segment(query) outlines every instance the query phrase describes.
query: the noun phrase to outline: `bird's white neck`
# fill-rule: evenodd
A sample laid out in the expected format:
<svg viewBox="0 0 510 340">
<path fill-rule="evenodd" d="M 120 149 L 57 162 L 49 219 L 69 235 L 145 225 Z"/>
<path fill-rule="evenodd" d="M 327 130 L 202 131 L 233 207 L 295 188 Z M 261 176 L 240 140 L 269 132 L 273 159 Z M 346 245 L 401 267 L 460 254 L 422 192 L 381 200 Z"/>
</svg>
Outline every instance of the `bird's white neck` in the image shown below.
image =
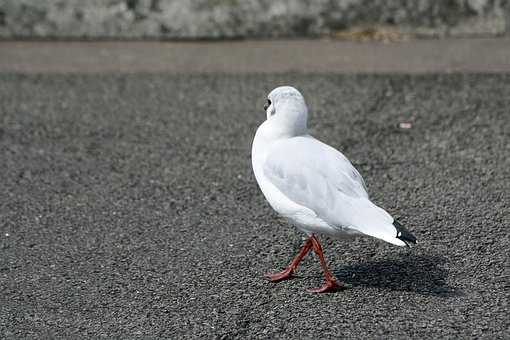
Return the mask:
<svg viewBox="0 0 510 340">
<path fill-rule="evenodd" d="M 278 104 L 276 114 L 268 118 L 264 124 L 265 133 L 267 137 L 272 139 L 287 138 L 304 135 L 307 135 L 307 120 L 308 116 L 306 104 L 296 105 L 296 102 L 290 102 L 284 101 Z"/>
</svg>

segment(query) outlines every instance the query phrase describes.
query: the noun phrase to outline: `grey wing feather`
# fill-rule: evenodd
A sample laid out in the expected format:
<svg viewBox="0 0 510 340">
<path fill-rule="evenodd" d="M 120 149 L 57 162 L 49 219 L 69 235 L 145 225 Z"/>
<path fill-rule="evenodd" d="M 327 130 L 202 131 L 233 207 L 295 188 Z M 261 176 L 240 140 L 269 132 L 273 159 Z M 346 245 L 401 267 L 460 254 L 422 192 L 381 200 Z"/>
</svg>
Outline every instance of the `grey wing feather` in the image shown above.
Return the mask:
<svg viewBox="0 0 510 340">
<path fill-rule="evenodd" d="M 295 137 L 278 143 L 270 149 L 264 165 L 264 174 L 279 190 L 292 200 L 319 213 L 326 208 L 325 204 L 333 206 L 340 197 L 363 198 L 368 198 L 364 182 L 360 174 L 343 154 L 331 147 L 311 137 Z"/>
<path fill-rule="evenodd" d="M 405 245 L 405 243 L 396 238 L 396 230 L 393 225 L 393 219 L 387 212 L 373 204 L 368 197 L 362 177 L 345 156 L 331 147 L 311 137 L 294 137 L 277 143 L 269 150 L 263 168 L 264 174 L 271 183 L 287 197 L 296 203 L 314 211 L 317 216 L 331 225 L 352 228 L 362 233 L 379 238 L 391 243 L 399 245 Z"/>
</svg>

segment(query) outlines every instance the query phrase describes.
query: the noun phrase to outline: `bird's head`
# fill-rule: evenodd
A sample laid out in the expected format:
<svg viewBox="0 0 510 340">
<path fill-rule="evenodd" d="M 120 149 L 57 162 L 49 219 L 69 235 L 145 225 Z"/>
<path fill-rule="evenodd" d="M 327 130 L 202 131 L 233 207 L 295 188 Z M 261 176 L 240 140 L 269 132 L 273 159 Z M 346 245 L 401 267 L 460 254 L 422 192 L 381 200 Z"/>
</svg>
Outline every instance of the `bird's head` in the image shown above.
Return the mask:
<svg viewBox="0 0 510 340">
<path fill-rule="evenodd" d="M 280 86 L 271 91 L 268 96 L 266 104 L 263 106 L 266 113 L 268 123 L 272 125 L 286 135 L 294 136 L 306 134 L 307 128 L 307 122 L 308 110 L 304 98 L 298 90 L 290 86 Z"/>
</svg>

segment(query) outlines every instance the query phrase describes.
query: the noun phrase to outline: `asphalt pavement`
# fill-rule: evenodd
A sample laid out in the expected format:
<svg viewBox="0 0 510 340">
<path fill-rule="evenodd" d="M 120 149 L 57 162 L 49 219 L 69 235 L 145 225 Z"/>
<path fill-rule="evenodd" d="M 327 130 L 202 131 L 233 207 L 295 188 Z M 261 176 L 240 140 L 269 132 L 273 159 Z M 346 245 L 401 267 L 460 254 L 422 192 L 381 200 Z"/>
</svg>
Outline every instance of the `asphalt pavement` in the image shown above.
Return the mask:
<svg viewBox="0 0 510 340">
<path fill-rule="evenodd" d="M 510 76 L 506 74 L 356 75 L 298 74 L 189 75 L 140 73 L 132 74 L 31 74 L 1 73 L 0 86 L 0 337 L 89 337 L 230 338 L 421 338 L 510 338 L 509 300 L 510 150 Z M 374 239 L 362 238 L 350 242 L 321 238 L 328 261 L 337 278 L 352 287 L 334 294 L 314 295 L 305 290 L 322 284 L 322 274 L 315 254 L 307 257 L 294 279 L 276 284 L 267 281 L 262 274 L 284 268 L 298 249 L 304 237 L 274 214 L 260 193 L 251 170 L 250 147 L 255 130 L 264 118 L 263 105 L 268 91 L 281 84 L 292 84 L 301 90 L 310 105 L 310 133 L 345 152 L 364 177 L 373 200 L 399 219 L 420 241 L 413 249 L 399 248 Z M 411 123 L 411 129 L 402 129 L 400 123 Z"/>
</svg>

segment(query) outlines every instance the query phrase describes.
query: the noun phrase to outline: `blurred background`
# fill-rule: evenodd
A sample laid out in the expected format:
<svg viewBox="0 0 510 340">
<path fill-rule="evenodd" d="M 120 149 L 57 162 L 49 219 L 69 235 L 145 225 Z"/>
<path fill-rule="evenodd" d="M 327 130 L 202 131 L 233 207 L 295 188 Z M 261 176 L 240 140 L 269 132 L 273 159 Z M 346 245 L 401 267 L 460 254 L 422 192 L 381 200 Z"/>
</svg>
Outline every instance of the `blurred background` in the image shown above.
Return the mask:
<svg viewBox="0 0 510 340">
<path fill-rule="evenodd" d="M 367 38 L 392 39 L 405 35 L 424 37 L 493 37 L 507 34 L 510 29 L 510 7 L 505 0 L 394 0 L 390 1 L 370 0 L 320 0 L 314 1 L 294 0 L 88 0 L 1 0 L 0 5 L 0 37 L 4 39 L 127 39 L 131 40 L 146 39 L 203 40 L 281 38 L 297 37 L 302 38 L 333 37 L 363 39 Z"/>
<path fill-rule="evenodd" d="M 192 0 L 188 1 L 176 0 L 0 0 L 0 70 L 26 72 L 153 72 L 222 73 L 347 72 L 369 73 L 378 72 L 421 73 L 426 72 L 496 72 L 508 70 L 509 49 L 510 6 L 506 0 L 413 0 L 409 1 L 329 0 L 306 1 L 302 0 Z"/>
</svg>

